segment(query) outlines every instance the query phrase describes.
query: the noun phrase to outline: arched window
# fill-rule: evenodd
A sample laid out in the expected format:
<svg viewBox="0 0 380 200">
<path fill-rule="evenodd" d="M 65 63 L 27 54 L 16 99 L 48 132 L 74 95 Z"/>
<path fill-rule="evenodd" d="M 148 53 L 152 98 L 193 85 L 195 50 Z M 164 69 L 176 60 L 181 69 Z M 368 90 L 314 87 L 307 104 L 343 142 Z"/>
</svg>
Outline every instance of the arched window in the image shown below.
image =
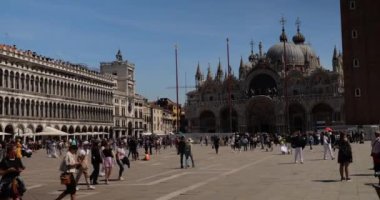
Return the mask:
<svg viewBox="0 0 380 200">
<path fill-rule="evenodd" d="M 26 86 L 25 84 L 26 88 L 26 91 L 29 91 L 30 89 L 30 79 L 29 75 L 26 75 Z"/>
<path fill-rule="evenodd" d="M 11 98 L 10 103 L 10 114 L 12 117 L 15 113 L 15 102 L 14 98 Z"/>
<path fill-rule="evenodd" d="M 31 116 L 34 117 L 35 117 L 35 103 L 33 99 L 31 102 Z"/>
<path fill-rule="evenodd" d="M 25 88 L 25 76 L 22 72 L 21 77 L 21 90 L 24 90 Z"/>
<path fill-rule="evenodd" d="M 48 94 L 48 79 L 44 79 L 43 91 L 42 92 L 46 94 Z M 51 85 L 51 81 L 49 85 L 50 87 Z"/>
<path fill-rule="evenodd" d="M 40 102 L 36 101 L 36 109 L 35 107 L 36 111 L 36 117 L 40 117 L 39 107 L 39 103 Z"/>
<path fill-rule="evenodd" d="M 21 101 L 21 116 L 25 116 L 25 101 L 23 98 Z"/>
<path fill-rule="evenodd" d="M 3 99 L 0 95 L 0 115 L 3 115 Z"/>
<path fill-rule="evenodd" d="M 35 84 L 34 80 L 34 76 L 32 75 L 30 78 L 30 91 L 33 92 L 34 92 L 34 84 Z"/>
<path fill-rule="evenodd" d="M 9 73 L 8 70 L 5 70 L 4 75 L 4 85 L 7 89 L 9 87 L 8 82 L 9 77 Z"/>
<path fill-rule="evenodd" d="M 35 92 L 39 92 L 40 90 L 40 86 L 39 83 L 40 85 L 40 81 L 39 77 L 35 77 Z"/>
<path fill-rule="evenodd" d="M 16 99 L 16 116 L 20 116 L 21 115 L 20 110 L 20 100 L 18 99 Z"/>
<path fill-rule="evenodd" d="M 13 90 L 14 86 L 14 80 L 15 76 L 14 78 L 14 73 L 12 70 L 10 73 L 10 88 L 12 88 Z"/>
<path fill-rule="evenodd" d="M 17 89 L 21 89 L 19 88 L 20 76 L 18 72 L 17 72 L 16 71 L 15 80 L 15 88 Z"/>
<path fill-rule="evenodd" d="M 9 98 L 7 97 L 6 96 L 4 106 L 5 110 L 4 108 L 4 113 L 5 115 L 9 115 Z"/>
<path fill-rule="evenodd" d="M 29 117 L 30 115 L 30 100 L 26 100 L 26 109 L 25 107 L 26 112 L 26 116 Z"/>
<path fill-rule="evenodd" d="M 44 117 L 44 112 L 43 107 L 44 109 L 44 103 L 42 102 L 40 102 L 40 109 L 39 107 L 40 111 L 40 117 Z"/>
<path fill-rule="evenodd" d="M 359 66 L 359 60 L 356 58 L 354 58 L 353 61 L 353 67 L 358 68 Z"/>
<path fill-rule="evenodd" d="M 3 71 L 4 70 L 0 69 L 0 87 L 3 87 Z"/>
<path fill-rule="evenodd" d="M 361 89 L 360 88 L 356 88 L 355 91 L 355 97 L 361 97 Z"/>
</svg>

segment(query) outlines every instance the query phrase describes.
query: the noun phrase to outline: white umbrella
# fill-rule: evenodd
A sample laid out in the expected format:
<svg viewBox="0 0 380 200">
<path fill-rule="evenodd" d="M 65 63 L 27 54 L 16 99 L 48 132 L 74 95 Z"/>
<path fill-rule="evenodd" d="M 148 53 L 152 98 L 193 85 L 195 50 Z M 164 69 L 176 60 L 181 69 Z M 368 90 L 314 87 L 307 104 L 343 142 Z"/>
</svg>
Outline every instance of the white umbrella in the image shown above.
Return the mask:
<svg viewBox="0 0 380 200">
<path fill-rule="evenodd" d="M 43 131 L 35 134 L 37 136 L 67 136 L 68 134 L 64 132 L 54 128 L 50 127 L 45 127 Z"/>
<path fill-rule="evenodd" d="M 9 133 L 0 132 L 0 136 L 9 135 L 13 135 Z"/>
<path fill-rule="evenodd" d="M 150 132 L 146 132 L 141 134 L 144 136 L 152 135 L 152 133 Z"/>
</svg>

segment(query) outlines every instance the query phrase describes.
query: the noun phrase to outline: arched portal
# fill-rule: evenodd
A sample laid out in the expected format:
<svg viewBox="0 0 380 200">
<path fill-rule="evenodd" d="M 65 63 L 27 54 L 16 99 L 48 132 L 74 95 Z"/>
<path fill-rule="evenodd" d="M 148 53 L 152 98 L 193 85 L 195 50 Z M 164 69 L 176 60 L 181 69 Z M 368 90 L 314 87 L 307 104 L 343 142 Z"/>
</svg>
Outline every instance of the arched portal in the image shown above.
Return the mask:
<svg viewBox="0 0 380 200">
<path fill-rule="evenodd" d="M 291 104 L 290 103 L 288 110 L 289 108 L 289 129 L 292 134 L 295 131 L 299 131 L 304 132 L 306 129 L 306 112 L 304 108 L 301 104 L 295 103 Z"/>
<path fill-rule="evenodd" d="M 82 127 L 82 132 L 87 132 L 87 127 L 85 126 Z"/>
<path fill-rule="evenodd" d="M 66 125 L 63 125 L 61 129 L 61 131 L 68 133 L 68 130 Z"/>
<path fill-rule="evenodd" d="M 324 124 L 329 125 L 331 125 L 333 117 L 333 108 L 329 105 L 325 103 L 319 103 L 313 107 L 312 112 L 313 122 L 315 126 L 317 123 L 318 122 L 324 122 Z"/>
<path fill-rule="evenodd" d="M 34 133 L 35 129 L 34 131 L 34 126 L 31 124 L 30 123 L 27 127 L 27 129 L 31 130 L 31 133 Z"/>
<path fill-rule="evenodd" d="M 70 126 L 68 130 L 68 133 L 72 134 L 73 132 L 74 134 L 74 127 L 72 126 Z"/>
<path fill-rule="evenodd" d="M 81 132 L 81 130 L 79 126 L 76 126 L 75 131 L 77 133 Z"/>
<path fill-rule="evenodd" d="M 278 94 L 277 93 L 277 85 L 275 80 L 270 75 L 266 74 L 257 74 L 251 81 L 249 87 L 249 96 L 262 95 L 270 95 L 270 96 Z"/>
<path fill-rule="evenodd" d="M 14 133 L 14 127 L 10 124 L 6 126 L 4 130 L 5 133 L 8 133 L 13 135 Z"/>
<path fill-rule="evenodd" d="M 223 132 L 237 132 L 238 130 L 238 115 L 236 111 L 237 110 L 231 109 L 231 115 L 229 107 L 225 107 L 227 108 L 223 108 L 220 113 L 220 131 Z M 230 120 L 231 118 L 232 120 L 231 122 Z M 230 127 L 231 125 L 232 127 Z M 232 130 L 230 129 L 232 128 Z M 232 125 L 231 123 L 232 122 Z"/>
<path fill-rule="evenodd" d="M 36 129 L 36 133 L 42 132 L 43 130 L 43 126 L 42 125 L 38 125 Z"/>
<path fill-rule="evenodd" d="M 251 133 L 258 132 L 264 132 L 273 133 L 275 130 L 275 114 L 274 105 L 271 99 L 267 97 L 261 96 L 257 96 L 259 97 L 255 97 L 248 103 L 246 111 L 247 127 L 247 131 Z"/>
<path fill-rule="evenodd" d="M 133 122 L 128 122 L 128 135 L 131 136 L 132 134 L 133 128 L 132 125 L 133 127 L 132 123 Z"/>
<path fill-rule="evenodd" d="M 210 133 L 215 133 L 216 131 L 216 118 L 213 112 L 208 110 L 201 112 L 199 119 L 200 121 L 200 130 L 201 132 Z"/>
</svg>

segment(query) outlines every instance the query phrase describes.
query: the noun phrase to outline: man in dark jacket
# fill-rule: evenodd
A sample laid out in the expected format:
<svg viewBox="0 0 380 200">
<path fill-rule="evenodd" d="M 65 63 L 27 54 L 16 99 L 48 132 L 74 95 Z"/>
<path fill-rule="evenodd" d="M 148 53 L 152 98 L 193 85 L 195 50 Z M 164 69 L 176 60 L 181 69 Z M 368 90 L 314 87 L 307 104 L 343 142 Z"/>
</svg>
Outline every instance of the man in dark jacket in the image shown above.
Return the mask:
<svg viewBox="0 0 380 200">
<path fill-rule="evenodd" d="M 178 150 L 177 154 L 180 155 L 180 163 L 182 169 L 183 167 L 183 159 L 185 155 L 186 151 L 186 144 L 185 137 L 183 136 L 181 136 L 179 141 L 178 144 Z"/>
<path fill-rule="evenodd" d="M 90 176 L 90 181 L 93 185 L 97 185 L 98 183 L 97 181 L 99 174 L 100 163 L 102 163 L 102 159 L 100 154 L 100 150 L 99 147 L 98 142 L 94 141 L 92 145 L 91 152 L 91 162 L 93 166 L 93 171 L 91 175 Z"/>
<path fill-rule="evenodd" d="M 303 148 L 304 148 L 306 143 L 301 135 L 300 131 L 296 131 L 293 135 L 292 139 L 291 140 L 291 145 L 295 150 L 295 163 L 299 162 L 297 161 L 299 160 L 302 165 L 303 163 Z"/>
<path fill-rule="evenodd" d="M 220 140 L 221 139 L 217 136 L 214 136 L 213 140 L 213 144 L 216 152 L 217 155 L 218 153 L 219 146 Z"/>
</svg>

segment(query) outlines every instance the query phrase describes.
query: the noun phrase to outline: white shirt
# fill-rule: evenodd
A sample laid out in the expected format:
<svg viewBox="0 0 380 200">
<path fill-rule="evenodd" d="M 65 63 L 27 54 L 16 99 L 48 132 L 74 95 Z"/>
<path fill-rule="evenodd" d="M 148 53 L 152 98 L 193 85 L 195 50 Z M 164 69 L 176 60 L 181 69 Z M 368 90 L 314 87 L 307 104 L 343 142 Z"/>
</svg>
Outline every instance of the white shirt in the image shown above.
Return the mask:
<svg viewBox="0 0 380 200">
<path fill-rule="evenodd" d="M 65 157 L 65 160 L 67 168 L 66 172 L 69 173 L 76 173 L 76 169 L 75 167 L 71 168 L 68 167 L 70 164 L 71 166 L 76 164 L 77 162 L 76 163 L 77 158 L 76 160 L 76 155 L 71 153 L 72 152 L 68 151 Z"/>
<path fill-rule="evenodd" d="M 117 150 L 117 152 L 116 152 L 118 156 L 119 161 L 120 160 L 124 158 L 126 153 L 124 149 L 125 148 L 122 148 L 118 147 Z"/>
</svg>

